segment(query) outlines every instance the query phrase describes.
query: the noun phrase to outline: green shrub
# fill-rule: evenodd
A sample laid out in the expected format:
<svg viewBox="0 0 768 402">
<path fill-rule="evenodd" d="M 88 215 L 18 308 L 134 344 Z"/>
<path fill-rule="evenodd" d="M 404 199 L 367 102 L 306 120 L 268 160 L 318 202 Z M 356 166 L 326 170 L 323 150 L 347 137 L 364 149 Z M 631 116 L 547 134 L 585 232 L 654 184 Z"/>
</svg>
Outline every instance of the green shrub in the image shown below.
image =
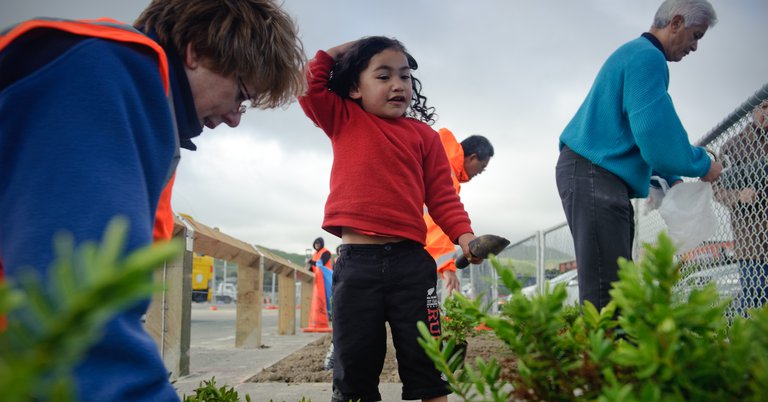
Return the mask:
<svg viewBox="0 0 768 402">
<path fill-rule="evenodd" d="M 453 292 L 445 300 L 442 305 L 443 313 L 443 319 L 441 323 L 441 329 L 443 340 L 453 340 L 455 344 L 466 344 L 468 338 L 475 335 L 475 328 L 479 323 L 476 318 L 463 314 L 461 310 L 461 302 L 457 297 L 460 292 Z"/>
<path fill-rule="evenodd" d="M 185 396 L 183 400 L 185 402 L 242 402 L 237 392 L 231 386 L 225 385 L 220 388 L 216 386 L 215 377 L 210 380 L 204 380 L 195 390 L 195 395 Z M 251 396 L 245 393 L 245 402 L 251 402 Z M 303 398 L 296 402 L 311 402 L 311 399 Z M 273 402 L 271 398 L 269 402 Z"/>
<path fill-rule="evenodd" d="M 0 316 L 13 311 L 15 319 L 9 320 L 6 330 L 0 333 L 0 398 L 4 401 L 76 401 L 72 384 L 72 370 L 83 357 L 89 346 L 99 339 L 101 328 L 115 314 L 127 306 L 149 296 L 157 287 L 150 282 L 151 272 L 166 260 L 172 258 L 182 250 L 180 242 L 171 242 L 144 248 L 122 257 L 128 225 L 126 219 L 114 219 L 107 228 L 101 244 L 85 243 L 75 249 L 71 236 L 61 235 L 55 239 L 56 259 L 50 270 L 50 278 L 44 283 L 34 271 L 30 270 L 19 276 L 16 283 L 11 281 L 0 283 Z"/>
<path fill-rule="evenodd" d="M 201 382 L 198 388 L 195 389 L 195 395 L 183 397 L 184 402 L 241 402 L 238 393 L 230 386 L 225 385 L 219 388 L 216 387 L 215 376 L 210 380 Z M 252 402 L 250 396 L 246 394 L 244 399 L 248 402 Z"/>
<path fill-rule="evenodd" d="M 464 400 L 593 401 L 722 401 L 727 400 L 768 401 L 768 308 L 753 312 L 751 320 L 738 318 L 729 327 L 724 315 L 728 300 L 720 300 L 713 284 L 703 289 L 692 290 L 684 301 L 671 291 L 679 279 L 679 266 L 674 260 L 674 248 L 668 236 L 661 234 L 657 246 L 645 246 L 645 257 L 638 263 L 620 260 L 619 280 L 611 291 L 613 301 L 599 313 L 589 302 L 585 304 L 580 315 L 573 314 L 573 308 L 562 306 L 566 296 L 564 283 L 531 298 L 524 297 L 511 269 L 493 261 L 501 281 L 514 293 L 499 315 L 488 315 L 478 302 L 460 298 L 458 312 L 487 325 L 511 350 L 517 359 L 517 366 L 510 378 L 502 378 L 496 361 L 484 362 L 481 358 L 459 370 L 448 364 L 450 354 L 440 350 L 440 344 L 430 337 L 423 324 L 418 324 L 423 337 L 419 341 L 440 370 L 445 374 L 453 390 Z"/>
</svg>

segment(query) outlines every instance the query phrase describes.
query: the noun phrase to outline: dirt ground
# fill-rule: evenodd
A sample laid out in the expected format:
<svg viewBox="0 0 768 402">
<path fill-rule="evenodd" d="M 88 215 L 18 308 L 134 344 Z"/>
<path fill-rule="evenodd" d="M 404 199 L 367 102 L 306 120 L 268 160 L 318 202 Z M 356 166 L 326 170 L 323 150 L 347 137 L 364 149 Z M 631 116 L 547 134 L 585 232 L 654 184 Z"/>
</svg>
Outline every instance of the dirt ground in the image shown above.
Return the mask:
<svg viewBox="0 0 768 402">
<path fill-rule="evenodd" d="M 276 382 L 295 383 L 318 382 L 332 382 L 332 370 L 323 370 L 323 362 L 331 341 L 331 334 L 328 335 L 308 345 L 272 366 L 267 368 L 248 380 L 248 382 Z M 506 376 L 513 367 L 514 359 L 509 355 L 509 351 L 502 342 L 491 333 L 484 333 L 468 339 L 467 362 L 474 362 L 476 357 L 481 357 L 487 362 L 494 356 L 502 365 L 502 376 Z M 399 383 L 400 379 L 397 372 L 397 364 L 395 358 L 395 349 L 389 336 L 385 362 L 380 379 L 380 383 Z"/>
</svg>

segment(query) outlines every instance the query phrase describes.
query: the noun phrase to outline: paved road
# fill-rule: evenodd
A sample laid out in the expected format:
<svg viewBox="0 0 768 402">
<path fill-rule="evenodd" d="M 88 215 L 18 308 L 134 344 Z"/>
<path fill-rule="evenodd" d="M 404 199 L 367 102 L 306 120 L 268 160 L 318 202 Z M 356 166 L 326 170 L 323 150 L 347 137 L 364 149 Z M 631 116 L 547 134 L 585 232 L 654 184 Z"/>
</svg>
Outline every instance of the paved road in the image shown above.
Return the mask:
<svg viewBox="0 0 768 402">
<path fill-rule="evenodd" d="M 263 310 L 262 319 L 262 348 L 254 349 L 234 349 L 235 319 L 235 305 L 217 305 L 217 311 L 210 310 L 210 304 L 192 303 L 191 322 L 190 375 L 181 378 L 174 384 L 180 397 L 192 395 L 201 382 L 215 377 L 218 386 L 226 385 L 234 387 L 241 397 L 248 393 L 254 402 L 279 401 L 289 402 L 306 400 L 317 401 L 325 401 L 331 398 L 331 383 L 248 383 L 247 379 L 315 340 L 327 335 L 320 333 L 305 333 L 298 328 L 295 335 L 276 335 L 278 310 Z M 383 401 L 400 401 L 402 383 L 384 383 L 379 386 Z M 460 401 L 454 394 L 448 397 L 449 402 Z"/>
<path fill-rule="evenodd" d="M 224 305 L 222 304 L 217 305 L 217 310 L 214 311 L 210 310 L 211 305 L 207 303 L 193 303 L 191 314 L 191 345 L 199 347 L 209 347 L 224 346 L 225 343 L 234 343 L 235 333 L 235 304 Z"/>
<path fill-rule="evenodd" d="M 295 386 L 291 387 L 288 394 L 280 394 L 286 392 L 284 383 L 274 384 L 274 389 L 255 383 L 246 383 L 247 379 L 303 347 L 309 343 L 326 335 L 318 333 L 305 333 L 297 328 L 296 335 L 277 335 L 277 326 L 278 310 L 262 310 L 262 347 L 253 349 L 235 348 L 235 328 L 236 308 L 234 304 L 218 304 L 216 310 L 211 310 L 208 303 L 192 303 L 191 319 L 190 374 L 176 380 L 174 385 L 180 396 L 191 395 L 201 382 L 215 377 L 219 386 L 226 384 L 257 397 L 253 400 L 258 402 L 270 400 L 272 395 L 284 395 L 278 401 L 299 401 L 303 395 L 311 395 L 308 390 Z M 324 397 L 315 400 L 325 400 L 330 399 L 329 383 L 319 389 Z M 315 385 L 309 383 L 311 391 Z"/>
<path fill-rule="evenodd" d="M 236 310 L 235 304 L 224 304 L 220 303 L 216 305 L 216 310 L 211 310 L 210 303 L 192 303 L 191 320 L 191 346 L 196 347 L 214 348 L 221 347 L 234 347 Z M 262 337 L 276 335 L 278 310 L 263 309 L 262 314 Z M 299 313 L 298 310 L 296 315 L 297 327 L 297 334 L 302 330 L 298 327 Z"/>
</svg>

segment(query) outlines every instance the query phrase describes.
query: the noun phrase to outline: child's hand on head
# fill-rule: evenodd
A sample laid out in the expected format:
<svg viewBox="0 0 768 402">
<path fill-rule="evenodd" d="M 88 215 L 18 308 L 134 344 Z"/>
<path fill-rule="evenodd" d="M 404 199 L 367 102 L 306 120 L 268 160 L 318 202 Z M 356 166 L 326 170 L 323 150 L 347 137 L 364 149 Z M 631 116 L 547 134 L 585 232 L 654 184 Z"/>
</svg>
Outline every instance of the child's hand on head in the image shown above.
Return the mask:
<svg viewBox="0 0 768 402">
<path fill-rule="evenodd" d="M 341 56 L 353 45 L 358 41 L 356 40 L 348 42 L 336 46 L 326 50 L 326 53 L 334 59 L 338 59 Z"/>
</svg>

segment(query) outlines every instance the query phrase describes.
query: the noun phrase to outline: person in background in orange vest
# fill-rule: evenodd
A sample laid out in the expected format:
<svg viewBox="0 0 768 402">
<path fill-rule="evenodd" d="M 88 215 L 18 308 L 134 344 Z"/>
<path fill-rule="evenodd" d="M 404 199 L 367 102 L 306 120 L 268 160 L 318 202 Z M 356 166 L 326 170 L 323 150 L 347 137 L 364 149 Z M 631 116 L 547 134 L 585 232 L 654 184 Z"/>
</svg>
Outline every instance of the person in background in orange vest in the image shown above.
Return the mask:
<svg viewBox="0 0 768 402">
<path fill-rule="evenodd" d="M 473 135 L 465 139 L 459 144 L 452 132 L 445 128 L 440 128 L 438 132 L 450 164 L 452 181 L 457 194 L 461 191 L 461 183 L 467 183 L 485 170 L 494 154 L 494 148 L 488 139 L 480 135 Z M 454 256 L 456 251 L 454 244 L 434 221 L 426 210 L 423 216 L 427 225 L 426 249 L 436 261 L 438 271 L 445 282 L 445 286 L 449 296 L 453 290 L 460 291 L 460 282 L 457 275 Z"/>
<path fill-rule="evenodd" d="M 81 21 L 39 19 L 22 22 L 0 33 L 0 231 L 0 262 L 6 279 L 16 280 L 22 267 L 33 267 L 44 280 L 53 257 L 52 240 L 55 232 L 68 231 L 76 243 L 100 240 L 108 222 L 118 214 L 130 221 L 125 254 L 151 243 L 156 219 L 167 226 L 170 213 L 170 185 L 181 148 L 196 149 L 190 139 L 223 123 L 235 128 L 248 107 L 271 108 L 287 104 L 303 91 L 305 55 L 293 19 L 272 0 L 233 0 L 225 2 L 202 0 L 153 0 L 132 26 L 108 19 Z M 155 343 L 144 329 L 141 320 L 150 302 L 146 299 L 118 313 L 105 325 L 103 338 L 92 346 L 74 372 L 77 401 L 179 401 Z M 22 312 L 9 315 L 9 325 L 22 318 Z"/>
<path fill-rule="evenodd" d="M 331 261 L 332 256 L 329 250 L 324 247 L 324 239 L 318 236 L 313 243 L 313 248 L 315 251 L 312 257 L 307 260 L 307 266 L 309 270 L 314 272 L 315 276 L 311 305 L 310 309 L 309 324 L 304 330 L 306 332 L 330 332 L 331 310 L 332 273 L 333 267 Z M 328 370 L 333 368 L 333 358 L 334 350 L 333 343 L 331 343 L 323 363 L 323 367 Z"/>
<path fill-rule="evenodd" d="M 321 270 L 315 274 L 318 276 L 322 277 L 324 285 L 324 295 L 321 295 L 325 301 L 325 308 L 328 321 L 330 321 L 330 316 L 331 312 L 330 308 L 330 304 L 332 281 L 331 273 L 333 269 L 331 262 L 331 252 L 324 247 L 324 239 L 321 237 L 317 237 L 313 243 L 313 248 L 315 252 L 311 258 L 307 262 L 309 271 Z M 321 267 L 325 268 L 329 271 L 323 272 Z M 314 288 L 313 291 L 317 289 L 318 288 Z"/>
<path fill-rule="evenodd" d="M 324 247 L 324 239 L 321 237 L 319 237 L 314 240 L 313 244 L 313 248 L 315 252 L 311 258 L 307 261 L 308 269 L 313 270 L 316 265 L 319 260 L 320 264 L 328 268 L 331 268 L 331 264 L 329 263 L 331 259 L 331 252 Z"/>
</svg>

